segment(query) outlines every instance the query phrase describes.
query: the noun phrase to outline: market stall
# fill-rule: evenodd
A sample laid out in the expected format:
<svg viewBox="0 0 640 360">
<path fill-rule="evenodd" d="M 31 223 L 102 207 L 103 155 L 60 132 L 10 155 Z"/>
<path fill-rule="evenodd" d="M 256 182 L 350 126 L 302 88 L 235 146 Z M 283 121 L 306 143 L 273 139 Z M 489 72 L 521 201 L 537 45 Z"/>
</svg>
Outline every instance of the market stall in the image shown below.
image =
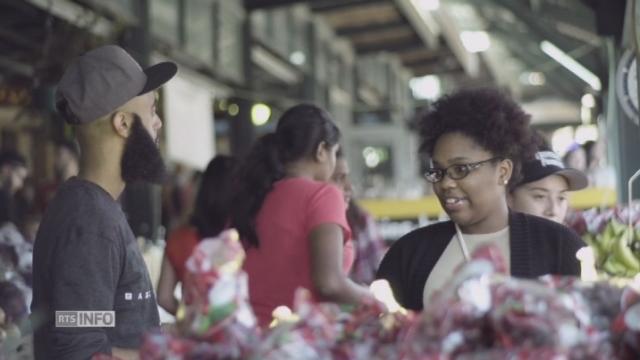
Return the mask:
<svg viewBox="0 0 640 360">
<path fill-rule="evenodd" d="M 269 329 L 259 329 L 249 304 L 246 275 L 241 269 L 244 253 L 234 231 L 227 231 L 218 238 L 203 241 L 197 248 L 187 264 L 188 274 L 185 297 L 179 315 L 176 329 L 147 333 L 140 351 L 140 359 L 483 359 L 637 359 L 640 355 L 640 278 L 611 281 L 605 275 L 594 281 L 582 281 L 578 278 L 546 276 L 533 281 L 507 277 L 505 261 L 492 245 L 478 249 L 470 261 L 459 268 L 445 287 L 433 294 L 430 304 L 420 313 L 409 312 L 397 307 L 389 297 L 390 289 L 379 283 L 374 284 L 376 295 L 380 302 L 349 309 L 332 304 L 314 303 L 306 290 L 300 289 L 296 294 L 294 309 L 277 309 L 274 313 L 274 321 Z"/>
</svg>

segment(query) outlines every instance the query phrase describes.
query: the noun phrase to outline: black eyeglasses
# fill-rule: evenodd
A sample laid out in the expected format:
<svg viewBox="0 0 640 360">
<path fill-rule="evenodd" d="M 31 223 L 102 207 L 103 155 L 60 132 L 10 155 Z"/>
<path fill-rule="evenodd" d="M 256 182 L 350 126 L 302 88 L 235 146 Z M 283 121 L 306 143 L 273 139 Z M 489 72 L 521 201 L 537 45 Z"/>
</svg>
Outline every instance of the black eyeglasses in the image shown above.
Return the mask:
<svg viewBox="0 0 640 360">
<path fill-rule="evenodd" d="M 466 164 L 455 164 L 443 169 L 439 168 L 433 168 L 427 169 L 424 175 L 425 179 L 431 183 L 437 183 L 443 180 L 445 175 L 449 176 L 452 180 L 460 180 L 466 177 L 469 173 L 478 168 L 485 163 L 492 162 L 498 160 L 503 160 L 499 157 L 495 157 L 489 159 L 478 162 Z"/>
</svg>

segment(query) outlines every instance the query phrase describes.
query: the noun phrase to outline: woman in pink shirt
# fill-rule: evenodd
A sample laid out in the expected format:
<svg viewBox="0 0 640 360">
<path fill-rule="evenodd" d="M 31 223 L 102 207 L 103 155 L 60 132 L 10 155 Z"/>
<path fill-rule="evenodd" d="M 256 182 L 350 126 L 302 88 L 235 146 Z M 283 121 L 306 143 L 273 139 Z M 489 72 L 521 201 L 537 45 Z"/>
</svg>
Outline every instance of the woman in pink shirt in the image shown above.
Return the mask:
<svg viewBox="0 0 640 360">
<path fill-rule="evenodd" d="M 291 307 L 295 290 L 300 287 L 307 288 L 316 300 L 355 304 L 371 298 L 369 291 L 348 279 L 347 272 L 353 262 L 353 254 L 345 244 L 351 237 L 345 214 L 345 205 L 341 191 L 328 182 L 334 170 L 340 132 L 327 112 L 313 105 L 304 104 L 291 107 L 280 118 L 275 132 L 265 135 L 257 141 L 240 167 L 238 179 L 238 187 L 232 206 L 232 226 L 238 230 L 245 243 L 247 252 L 244 268 L 249 277 L 250 302 L 262 327 L 268 325 L 272 317 L 272 311 L 278 306 L 283 305 Z"/>
</svg>

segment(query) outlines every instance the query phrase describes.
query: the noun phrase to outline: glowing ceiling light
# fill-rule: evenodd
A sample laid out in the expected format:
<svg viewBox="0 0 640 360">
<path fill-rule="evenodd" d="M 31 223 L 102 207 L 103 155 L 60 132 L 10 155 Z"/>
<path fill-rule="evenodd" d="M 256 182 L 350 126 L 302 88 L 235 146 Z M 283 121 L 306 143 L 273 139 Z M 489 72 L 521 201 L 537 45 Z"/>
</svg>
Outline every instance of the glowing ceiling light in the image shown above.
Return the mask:
<svg viewBox="0 0 640 360">
<path fill-rule="evenodd" d="M 603 88 L 600 79 L 596 75 L 574 59 L 559 48 L 550 42 L 545 40 L 540 43 L 540 49 L 545 53 L 585 82 L 593 88 L 594 90 L 599 91 Z"/>
<path fill-rule="evenodd" d="M 379 153 L 375 148 L 371 147 L 366 147 L 363 151 L 363 155 L 365 162 L 366 166 L 370 168 L 374 168 L 378 166 L 382 160 Z"/>
<path fill-rule="evenodd" d="M 545 84 L 546 82 L 546 78 L 544 74 L 540 72 L 534 71 L 530 72 L 524 72 L 520 75 L 519 79 L 520 83 L 527 85 L 536 86 L 541 86 Z"/>
<path fill-rule="evenodd" d="M 227 100 L 223 99 L 221 99 L 218 103 L 218 109 L 222 111 L 226 111 L 228 105 Z"/>
<path fill-rule="evenodd" d="M 425 76 L 412 78 L 409 83 L 414 98 L 419 99 L 434 100 L 438 98 L 441 94 L 441 85 L 440 78 L 435 75 L 427 75 Z"/>
<path fill-rule="evenodd" d="M 251 111 L 251 117 L 252 123 L 256 126 L 261 126 L 267 123 L 271 115 L 271 109 L 268 105 L 261 103 L 257 103 L 252 106 Z"/>
<path fill-rule="evenodd" d="M 476 53 L 485 51 L 489 49 L 491 45 L 490 37 L 488 33 L 484 31 L 464 31 L 460 33 L 460 37 L 463 45 L 466 50 L 471 53 Z"/>
<path fill-rule="evenodd" d="M 239 107 L 237 104 L 233 103 L 228 106 L 228 112 L 231 116 L 235 116 L 238 115 L 239 111 Z"/>
<path fill-rule="evenodd" d="M 529 84 L 536 86 L 541 86 L 545 84 L 546 82 L 546 78 L 544 74 L 540 72 L 530 72 L 528 76 L 528 80 Z"/>
<path fill-rule="evenodd" d="M 412 0 L 412 3 L 419 9 L 425 11 L 435 11 L 439 9 L 440 5 L 440 1 L 438 0 Z"/>
<path fill-rule="evenodd" d="M 293 51 L 289 57 L 290 62 L 294 64 L 299 66 L 304 64 L 306 62 L 306 58 L 305 54 L 301 51 Z"/>
<path fill-rule="evenodd" d="M 586 107 L 587 108 L 594 108 L 596 104 L 595 99 L 595 98 L 592 94 L 588 93 L 582 96 L 581 101 L 582 106 Z"/>
</svg>

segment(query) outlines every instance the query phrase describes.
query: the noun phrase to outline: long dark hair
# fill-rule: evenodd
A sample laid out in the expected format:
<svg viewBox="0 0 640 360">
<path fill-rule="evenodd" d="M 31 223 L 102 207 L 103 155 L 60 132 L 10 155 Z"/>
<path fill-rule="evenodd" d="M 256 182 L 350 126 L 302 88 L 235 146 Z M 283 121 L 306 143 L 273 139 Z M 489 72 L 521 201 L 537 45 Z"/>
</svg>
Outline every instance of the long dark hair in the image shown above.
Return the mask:
<svg viewBox="0 0 640 360">
<path fill-rule="evenodd" d="M 197 229 L 200 239 L 215 236 L 223 230 L 229 221 L 229 203 L 231 199 L 231 190 L 233 182 L 233 172 L 236 161 L 234 157 L 223 155 L 218 155 L 211 160 L 202 176 L 195 201 L 193 213 L 190 222 Z"/>
<path fill-rule="evenodd" d="M 247 155 L 238 171 L 237 177 L 238 181 L 232 205 L 232 224 L 237 230 L 247 245 L 258 247 L 259 243 L 255 228 L 255 218 L 267 194 L 272 188 L 274 183 L 285 176 L 285 164 L 305 158 L 314 156 L 316 150 L 323 141 L 327 146 L 332 146 L 338 143 L 340 139 L 340 132 L 329 114 L 317 106 L 309 104 L 301 104 L 288 109 L 280 118 L 275 133 L 271 133 L 259 138 Z"/>
</svg>

